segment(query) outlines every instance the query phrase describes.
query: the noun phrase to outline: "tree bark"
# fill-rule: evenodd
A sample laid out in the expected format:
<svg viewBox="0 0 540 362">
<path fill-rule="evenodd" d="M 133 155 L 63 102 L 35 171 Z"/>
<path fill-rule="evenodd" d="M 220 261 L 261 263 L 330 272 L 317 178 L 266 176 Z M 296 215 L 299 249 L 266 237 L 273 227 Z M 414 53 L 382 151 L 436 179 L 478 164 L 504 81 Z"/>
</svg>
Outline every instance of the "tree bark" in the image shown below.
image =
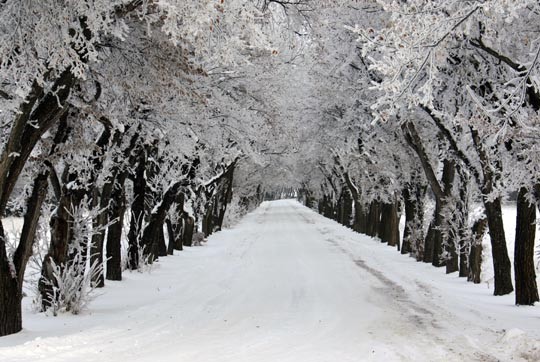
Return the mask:
<svg viewBox="0 0 540 362">
<path fill-rule="evenodd" d="M 191 247 L 192 246 L 192 242 L 194 230 L 194 219 L 185 212 L 183 214 L 184 224 L 182 236 L 182 240 L 183 246 Z"/>
<path fill-rule="evenodd" d="M 405 223 L 401 253 L 403 254 L 410 253 L 415 255 L 417 261 L 421 261 L 423 259 L 424 251 L 424 232 L 423 228 L 424 220 L 424 208 L 423 201 L 425 197 L 426 190 L 426 186 L 417 183 L 406 185 L 402 192 L 405 206 Z"/>
<path fill-rule="evenodd" d="M 22 313 L 21 309 L 22 291 L 22 287 L 27 263 L 32 253 L 32 248 L 35 241 L 35 234 L 41 212 L 41 206 L 47 194 L 49 172 L 47 167 L 43 167 L 34 180 L 34 184 L 32 192 L 27 202 L 27 210 L 25 214 L 23 227 L 20 238 L 19 244 L 13 257 L 13 269 L 11 269 L 9 261 L 5 251 L 3 226 L 0 221 L 0 320 L 0 337 L 10 334 L 18 332 L 22 329 Z"/>
<path fill-rule="evenodd" d="M 167 212 L 170 208 L 176 199 L 181 187 L 186 185 L 186 181 L 179 181 L 170 186 L 165 192 L 160 203 L 156 206 L 150 215 L 148 223 L 144 229 L 142 236 L 142 243 L 149 246 L 147 254 L 149 257 L 149 261 L 152 262 L 156 260 L 158 256 L 168 253 L 163 248 L 164 243 L 163 228 Z"/>
<path fill-rule="evenodd" d="M 503 224 L 500 198 L 497 198 L 492 201 L 485 200 L 484 204 L 485 206 L 491 242 L 493 259 L 493 264 L 495 276 L 494 285 L 494 295 L 503 295 L 511 293 L 513 291 L 513 287 L 511 277 L 511 264 L 508 255 Z"/>
<path fill-rule="evenodd" d="M 109 210 L 109 220 L 117 220 L 113 224 L 109 225 L 107 233 L 106 253 L 107 257 L 107 268 L 106 279 L 120 281 L 122 278 L 121 242 L 124 218 L 126 207 L 125 195 L 124 188 L 125 174 L 119 176 L 111 194 L 111 202 Z"/>
<path fill-rule="evenodd" d="M 482 253 L 483 248 L 482 243 L 483 238 L 485 234 L 487 227 L 487 218 L 483 217 L 475 222 L 472 229 L 473 239 L 469 256 L 468 261 L 468 266 L 469 272 L 468 277 L 468 281 L 472 281 L 473 283 L 478 284 L 481 282 L 481 275 Z"/>
<path fill-rule="evenodd" d="M 399 202 L 395 201 L 391 203 L 383 203 L 382 206 L 381 219 L 380 223 L 381 227 L 381 231 L 380 236 L 382 241 L 387 242 L 389 246 L 398 247 L 399 249 L 399 224 L 398 207 L 398 203 Z"/>
<path fill-rule="evenodd" d="M 165 242 L 164 232 L 163 228 L 165 223 L 165 220 L 158 229 L 157 237 L 156 241 L 158 245 L 158 254 L 156 254 L 160 257 L 164 257 L 168 255 L 167 248 L 167 246 Z"/>
<path fill-rule="evenodd" d="M 374 237 L 377 237 L 379 228 L 380 218 L 381 211 L 380 202 L 375 200 L 370 203 L 368 216 L 367 235 Z"/>
<path fill-rule="evenodd" d="M 354 223 L 353 228 L 357 232 L 365 234 L 367 229 L 367 215 L 365 211 L 364 205 L 359 201 L 355 201 L 354 204 L 354 214 L 355 219 Z"/>
<path fill-rule="evenodd" d="M 344 184 L 343 191 L 343 215 L 342 217 L 343 225 L 349 228 L 352 228 L 354 218 L 353 217 L 353 201 L 351 195 L 351 194 Z"/>
<path fill-rule="evenodd" d="M 470 243 L 471 245 L 474 241 L 468 231 L 469 209 L 468 190 L 470 179 L 467 173 L 460 167 L 458 168 L 459 180 L 459 201 L 457 206 L 459 211 L 458 227 L 457 235 L 459 239 L 459 277 L 467 277 L 469 274 L 469 265 L 468 260 Z"/>
<path fill-rule="evenodd" d="M 424 244 L 423 262 L 428 263 L 433 263 L 434 259 L 434 250 L 435 240 L 440 234 L 440 230 L 438 230 L 440 226 L 440 203 L 436 201 L 435 210 L 427 232 Z"/>
<path fill-rule="evenodd" d="M 434 256 L 433 265 L 437 267 L 440 266 L 446 266 L 446 274 L 458 271 L 459 267 L 459 262 L 456 243 L 456 239 L 458 236 L 451 225 L 454 220 L 442 220 L 449 217 L 446 213 L 443 217 L 441 214 L 441 225 L 444 224 L 447 229 L 445 233 L 439 232 L 441 238 L 435 238 L 436 242 L 434 246 Z M 442 178 L 443 190 L 445 194 L 445 198 L 442 201 L 442 207 L 448 207 L 450 202 L 455 202 L 452 193 L 455 179 L 456 167 L 454 160 L 445 159 L 444 161 Z M 442 260 L 441 255 L 444 249 L 446 252 L 446 258 Z"/>
<path fill-rule="evenodd" d="M 538 288 L 537 287 L 534 260 L 534 250 L 536 227 L 536 206 L 527 199 L 528 191 L 524 186 L 519 191 L 517 201 L 517 209 L 516 228 L 514 258 L 515 285 L 516 289 L 515 294 L 515 305 L 532 305 L 539 300 Z"/>
<path fill-rule="evenodd" d="M 174 250 L 176 243 L 176 234 L 173 227 L 171 220 L 169 218 L 164 222 L 166 223 L 168 238 L 167 253 L 168 255 L 172 255 L 174 254 Z"/>
<path fill-rule="evenodd" d="M 225 176 L 226 183 L 225 192 L 223 193 L 221 206 L 219 210 L 217 222 L 218 230 L 221 230 L 223 226 L 223 222 L 227 207 L 227 205 L 231 203 L 232 200 L 233 190 L 234 171 L 236 166 L 236 161 L 230 165 Z"/>
<path fill-rule="evenodd" d="M 91 242 L 90 265 L 103 265 L 103 250 L 106 230 L 101 228 L 106 224 L 108 219 L 106 210 L 101 210 L 97 216 L 93 220 L 93 232 L 91 238 Z M 101 288 L 105 286 L 105 277 L 102 272 L 96 272 L 91 279 L 96 288 Z M 96 187 L 93 191 L 92 202 L 92 207 L 96 208 L 100 206 L 100 193 Z"/>
<path fill-rule="evenodd" d="M 44 258 L 42 265 L 41 276 L 38 285 L 41 296 L 42 304 L 42 310 L 45 310 L 52 306 L 54 302 L 52 299 L 54 294 L 52 289 L 55 285 L 55 280 L 53 272 L 53 262 L 57 265 L 65 265 L 68 257 L 68 240 L 71 240 L 70 216 L 68 212 L 68 208 L 71 203 L 68 197 L 62 196 L 50 220 L 51 240 L 48 252 Z"/>
<path fill-rule="evenodd" d="M 0 337 L 19 332 L 22 328 L 22 314 L 21 310 L 22 290 L 22 285 L 18 282 L 18 278 L 15 270 L 12 270 L 6 250 L 5 245 L 5 236 L 3 226 L 0 219 Z"/>
<path fill-rule="evenodd" d="M 146 185 L 145 173 L 146 165 L 146 157 L 144 148 L 140 147 L 138 151 L 137 164 L 134 174 L 133 181 L 133 189 L 134 199 L 131 205 L 131 209 L 130 228 L 128 234 L 128 257 L 129 261 L 128 265 L 130 270 L 137 270 L 139 266 L 139 248 L 144 247 L 140 239 L 145 211 Z"/>
</svg>

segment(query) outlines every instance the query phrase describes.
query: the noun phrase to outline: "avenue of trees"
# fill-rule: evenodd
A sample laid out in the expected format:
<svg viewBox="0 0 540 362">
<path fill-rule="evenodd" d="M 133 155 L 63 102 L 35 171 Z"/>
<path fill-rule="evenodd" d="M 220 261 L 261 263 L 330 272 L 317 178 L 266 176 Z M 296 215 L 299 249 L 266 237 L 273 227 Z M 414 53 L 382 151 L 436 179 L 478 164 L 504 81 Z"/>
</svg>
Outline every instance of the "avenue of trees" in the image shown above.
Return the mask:
<svg viewBox="0 0 540 362">
<path fill-rule="evenodd" d="M 531 305 L 539 301 L 534 264 L 536 221 L 536 210 L 540 205 L 540 178 L 538 158 L 540 126 L 538 113 L 540 97 L 538 79 L 540 49 L 536 35 L 540 13 L 539 3 L 532 1 L 415 1 L 350 2 L 350 7 L 338 7 L 339 17 L 353 36 L 354 49 L 340 47 L 331 50 L 334 60 L 332 71 L 340 64 L 338 85 L 331 83 L 328 91 L 338 95 L 321 110 L 318 133 L 326 135 L 320 139 L 325 147 L 305 148 L 306 155 L 320 149 L 318 158 L 312 158 L 312 167 L 321 170 L 317 180 L 308 173 L 303 179 L 302 197 L 307 205 L 359 232 L 374 236 L 423 262 L 446 268 L 447 273 L 455 272 L 479 284 L 483 237 L 487 232 L 491 245 L 495 296 L 514 292 L 517 305 Z M 517 211 L 516 230 L 504 230 L 501 204 L 515 194 Z M 508 238 L 514 239 L 514 264 L 512 269 L 507 247 Z M 402 213 L 405 217 L 405 230 L 400 244 L 398 224 Z M 368 19 L 359 19 L 362 12 L 370 14 Z M 306 138 L 315 137 L 308 131 Z"/>
<path fill-rule="evenodd" d="M 479 284 L 483 237 L 491 239 L 495 296 L 515 292 L 517 305 L 531 305 L 538 301 L 534 259 L 536 210 L 540 205 L 540 136 L 539 45 L 540 5 L 537 1 L 515 0 L 460 1 L 312 0 L 166 0 L 92 0 L 64 1 L 0 0 L 0 324 L 0 337 L 22 329 L 21 303 L 28 264 L 37 259 L 41 272 L 36 282 L 41 310 L 78 312 L 86 301 L 88 289 L 104 286 L 106 280 L 121 280 L 123 270 L 137 270 L 212 233 L 222 228 L 228 207 L 240 215 L 257 206 L 267 192 L 299 193 L 306 205 L 356 231 L 380 238 L 401 252 Z M 515 235 L 504 229 L 501 207 L 510 194 L 516 196 L 517 216 Z M 23 218 L 22 229 L 15 233 L 3 223 L 9 215 Z M 506 246 L 508 237 L 516 240 L 513 269 Z M 399 216 L 405 215 L 405 234 L 399 236 Z"/>
</svg>

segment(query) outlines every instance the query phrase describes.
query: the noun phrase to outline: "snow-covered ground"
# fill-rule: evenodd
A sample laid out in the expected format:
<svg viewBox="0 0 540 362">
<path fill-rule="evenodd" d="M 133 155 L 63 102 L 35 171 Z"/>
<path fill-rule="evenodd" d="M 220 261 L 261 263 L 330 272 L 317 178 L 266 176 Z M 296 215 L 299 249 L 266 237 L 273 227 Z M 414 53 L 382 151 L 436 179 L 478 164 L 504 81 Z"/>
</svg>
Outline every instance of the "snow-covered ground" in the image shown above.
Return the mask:
<svg viewBox="0 0 540 362">
<path fill-rule="evenodd" d="M 353 232 L 291 200 L 264 203 L 235 227 L 211 236 L 207 245 L 189 249 L 175 256 L 163 258 L 150 274 L 126 273 L 123 282 L 110 282 L 86 312 L 79 316 L 65 315 L 50 317 L 25 310 L 23 332 L 0 339 L 0 361 L 235 361 L 386 361 L 403 360 L 426 361 L 451 361 L 540 360 L 540 307 L 514 307 L 513 296 L 495 297 L 485 284 L 475 285 L 402 255 L 375 240 Z"/>
</svg>

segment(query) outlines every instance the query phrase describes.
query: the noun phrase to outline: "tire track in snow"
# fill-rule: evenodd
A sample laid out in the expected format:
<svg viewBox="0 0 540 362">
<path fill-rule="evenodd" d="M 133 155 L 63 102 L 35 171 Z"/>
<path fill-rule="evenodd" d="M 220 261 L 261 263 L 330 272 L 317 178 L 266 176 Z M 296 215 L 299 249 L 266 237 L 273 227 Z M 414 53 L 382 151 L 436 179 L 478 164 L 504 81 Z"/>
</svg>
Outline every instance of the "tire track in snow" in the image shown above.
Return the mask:
<svg viewBox="0 0 540 362">
<path fill-rule="evenodd" d="M 382 272 L 370 266 L 362 259 L 343 247 L 336 239 L 340 240 L 340 236 L 331 235 L 332 231 L 329 228 L 323 227 L 317 229 L 322 235 L 326 235 L 325 241 L 344 254 L 358 267 L 368 273 L 379 281 L 383 287 L 373 286 L 371 288 L 392 304 L 396 311 L 407 318 L 408 321 L 419 330 L 423 330 L 432 342 L 436 343 L 440 346 L 444 346 L 452 355 L 457 355 L 459 360 L 472 360 L 484 362 L 495 362 L 500 361 L 498 358 L 476 348 L 476 346 L 472 346 L 468 356 L 460 351 L 464 346 L 460 345 L 452 341 L 449 341 L 440 336 L 445 335 L 445 328 L 441 327 L 439 319 L 440 310 L 437 311 L 437 315 L 432 311 L 420 305 L 411 299 L 404 288 L 389 278 Z M 449 355 L 449 360 L 456 360 L 455 356 L 451 358 Z"/>
</svg>

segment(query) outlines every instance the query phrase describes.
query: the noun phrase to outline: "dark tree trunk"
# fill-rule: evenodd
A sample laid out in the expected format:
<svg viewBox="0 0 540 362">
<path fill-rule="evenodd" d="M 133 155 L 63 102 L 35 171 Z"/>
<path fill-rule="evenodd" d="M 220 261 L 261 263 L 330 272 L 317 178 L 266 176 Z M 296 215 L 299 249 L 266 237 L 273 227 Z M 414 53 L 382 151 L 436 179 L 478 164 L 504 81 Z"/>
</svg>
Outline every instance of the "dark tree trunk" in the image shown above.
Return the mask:
<svg viewBox="0 0 540 362">
<path fill-rule="evenodd" d="M 447 254 L 447 258 L 444 262 L 444 263 L 446 267 L 446 274 L 454 273 L 459 271 L 459 255 L 458 255 L 456 246 L 453 240 L 449 240 L 449 244 L 445 245 L 445 247 Z"/>
<path fill-rule="evenodd" d="M 351 215 L 352 219 L 352 229 L 357 232 L 362 233 L 366 233 L 367 225 L 367 214 L 363 205 L 360 199 L 361 197 L 361 190 L 356 186 L 346 170 L 343 167 L 343 176 L 349 192 L 351 199 L 351 205 L 353 206 L 353 210 L 350 211 L 355 213 Z"/>
<path fill-rule="evenodd" d="M 343 201 L 342 199 L 343 204 L 342 219 L 342 224 L 347 227 L 351 228 L 352 227 L 353 215 L 353 201 L 350 192 L 346 189 L 344 187 L 343 196 Z"/>
<path fill-rule="evenodd" d="M 455 162 L 446 158 L 443 162 L 442 186 L 445 197 L 439 199 L 439 221 L 438 219 L 439 230 L 435 230 L 436 232 L 434 240 L 433 260 L 432 265 L 436 267 L 447 266 L 446 271 L 447 273 L 459 270 L 458 269 L 458 259 L 455 241 L 455 237 L 449 229 L 449 220 L 443 220 L 447 215 L 440 214 L 443 210 L 443 208 L 448 207 L 448 199 L 452 197 L 452 192 L 455 176 Z M 447 229 L 445 234 L 439 228 L 444 225 Z M 442 259 L 443 250 L 445 250 L 447 255 L 445 260 Z"/>
<path fill-rule="evenodd" d="M 309 208 L 312 209 L 315 205 L 315 199 L 312 194 L 310 190 L 306 188 L 305 188 L 301 190 L 301 193 L 304 198 L 304 205 Z"/>
<path fill-rule="evenodd" d="M 331 196 L 325 194 L 324 196 L 323 194 L 323 216 L 335 220 L 335 215 L 332 198 Z"/>
<path fill-rule="evenodd" d="M 492 201 L 486 201 L 484 202 L 491 241 L 495 279 L 494 295 L 503 295 L 511 293 L 513 291 L 513 287 L 511 279 L 511 264 L 508 255 L 503 224 L 500 197 Z"/>
<path fill-rule="evenodd" d="M 142 243 L 149 246 L 149 261 L 152 262 L 157 259 L 157 256 L 161 256 L 161 253 L 167 255 L 167 250 L 163 246 L 165 245 L 163 231 L 163 227 L 167 212 L 175 201 L 179 192 L 181 187 L 186 185 L 182 182 L 178 182 L 170 186 L 164 194 L 160 203 L 156 206 L 154 211 L 150 214 L 148 223 L 145 228 L 142 235 Z"/>
<path fill-rule="evenodd" d="M 192 242 L 194 230 L 194 219 L 186 213 L 184 212 L 183 216 L 184 222 L 184 224 L 182 236 L 182 242 L 183 246 L 191 247 L 192 246 Z"/>
<path fill-rule="evenodd" d="M 367 230 L 366 234 L 373 237 L 377 237 L 378 235 L 378 231 L 380 220 L 380 212 L 381 214 L 380 202 L 376 201 L 372 201 L 369 206 L 368 221 L 367 226 Z"/>
<path fill-rule="evenodd" d="M 459 259 L 459 277 L 467 277 L 470 273 L 468 261 L 468 254 L 465 250 L 465 245 L 461 245 L 461 249 Z"/>
<path fill-rule="evenodd" d="M 436 198 L 436 203 L 432 221 L 431 222 L 428 229 L 424 244 L 424 257 L 423 261 L 427 263 L 431 263 L 435 266 L 441 266 L 439 255 L 441 254 L 437 254 L 435 245 L 438 244 L 439 246 L 439 250 L 442 244 L 441 227 L 442 222 L 441 213 L 441 202 Z"/>
<path fill-rule="evenodd" d="M 22 328 L 21 300 L 22 298 L 22 286 L 18 281 L 20 278 L 10 266 L 11 264 L 7 255 L 5 245 L 5 237 L 3 227 L 0 220 L 0 337 L 19 332 Z"/>
<path fill-rule="evenodd" d="M 176 234 L 174 230 L 174 228 L 170 219 L 166 219 L 166 224 L 168 237 L 167 254 L 169 255 L 173 255 L 176 243 Z"/>
<path fill-rule="evenodd" d="M 18 283 L 22 286 L 25 271 L 28 260 L 32 254 L 32 250 L 35 240 L 35 235 L 41 213 L 41 208 L 46 196 L 47 196 L 49 171 L 44 167 L 35 178 L 32 193 L 27 201 L 26 212 L 24 218 L 23 228 L 21 232 L 20 241 L 13 258 L 13 262 L 18 278 Z"/>
<path fill-rule="evenodd" d="M 168 255 L 166 241 L 165 243 L 164 231 L 163 229 L 164 225 L 163 223 L 158 229 L 157 237 L 158 249 L 158 255 L 159 257 L 163 257 Z"/>
<path fill-rule="evenodd" d="M 177 250 L 183 251 L 183 242 L 182 238 L 183 230 L 183 217 L 182 219 L 184 200 L 184 194 L 180 193 L 176 202 L 175 213 L 176 213 L 175 218 L 176 222 L 174 224 L 171 220 L 172 234 L 174 238 L 173 247 L 176 251 Z"/>
<path fill-rule="evenodd" d="M 398 204 L 396 200 L 392 203 L 383 203 L 382 208 L 380 226 L 380 237 L 383 242 L 387 242 L 389 246 L 397 246 L 399 249 L 399 227 Z"/>
<path fill-rule="evenodd" d="M 415 223 L 416 219 L 416 205 L 415 201 L 412 197 L 412 193 L 410 192 L 409 187 L 405 187 L 402 191 L 403 201 L 404 199 L 405 219 L 405 224 L 403 234 L 403 239 L 402 243 L 401 254 L 408 254 L 412 252 L 413 248 L 411 239 L 414 232 Z"/>
<path fill-rule="evenodd" d="M 173 224 L 173 230 L 175 234 L 175 240 L 174 249 L 177 250 L 182 251 L 183 249 L 183 239 L 184 221 L 181 219 L 179 219 L 177 224 Z"/>
<path fill-rule="evenodd" d="M 146 163 L 145 150 L 141 147 L 139 151 L 138 163 L 135 172 L 133 180 L 133 189 L 134 199 L 131 205 L 131 209 L 130 228 L 128 234 L 128 257 L 129 261 L 128 265 L 130 270 L 137 270 L 139 266 L 139 248 L 144 247 L 142 243 L 140 243 L 140 236 L 142 232 L 142 228 L 145 211 L 146 185 L 145 173 Z"/>
<path fill-rule="evenodd" d="M 423 231 L 424 217 L 423 202 L 425 195 L 426 187 L 417 183 L 408 186 L 404 188 L 402 193 L 404 201 L 405 217 L 405 223 L 401 253 L 403 254 L 410 253 L 414 253 L 417 260 L 420 261 L 423 259 L 424 251 L 424 229 Z"/>
<path fill-rule="evenodd" d="M 536 227 L 536 208 L 534 204 L 529 202 L 527 189 L 523 187 L 519 190 L 517 201 L 517 211 L 514 259 L 515 283 L 516 290 L 515 295 L 515 301 L 516 305 L 532 305 L 539 300 L 539 296 L 537 287 L 534 260 L 534 250 Z"/>
<path fill-rule="evenodd" d="M 126 207 L 125 194 L 124 190 L 125 174 L 119 176 L 111 194 L 111 202 L 109 212 L 109 220 L 117 220 L 113 224 L 109 225 L 107 233 L 107 242 L 106 246 L 107 260 L 107 268 L 106 279 L 120 281 L 122 278 L 121 242 L 124 218 Z"/>
<path fill-rule="evenodd" d="M 317 206 L 318 212 L 321 215 L 325 214 L 324 213 L 324 196 L 323 199 L 319 199 L 318 202 Z"/>
<path fill-rule="evenodd" d="M 365 211 L 364 206 L 360 201 L 355 201 L 354 204 L 354 222 L 353 229 L 356 231 L 360 233 L 366 233 L 367 225 L 367 216 Z"/>
<path fill-rule="evenodd" d="M 343 225 L 343 195 L 341 194 L 337 201 L 336 208 L 336 221 L 341 224 Z"/>
<path fill-rule="evenodd" d="M 102 210 L 93 220 L 93 226 L 94 230 L 91 239 L 91 244 L 90 265 L 103 265 L 103 251 L 105 235 L 105 231 L 103 227 L 107 222 L 107 210 Z M 100 288 L 104 287 L 105 285 L 103 272 L 98 272 L 93 275 L 92 281 L 95 287 Z M 100 198 L 99 192 L 95 188 L 92 199 L 93 203 L 92 207 L 98 207 Z M 98 233 L 97 229 L 102 229 Z"/>
<path fill-rule="evenodd" d="M 0 337 L 6 335 L 18 332 L 22 329 L 22 314 L 21 310 L 22 288 L 27 263 L 32 253 L 32 248 L 34 244 L 35 234 L 41 211 L 41 207 L 47 193 L 49 172 L 44 166 L 35 178 L 32 193 L 27 202 L 26 212 L 24 218 L 24 222 L 18 246 L 13 257 L 13 269 L 12 271 L 5 250 L 3 226 L 0 221 L 0 330 Z"/>
<path fill-rule="evenodd" d="M 71 238 L 70 224 L 71 220 L 68 212 L 68 208 L 70 204 L 70 200 L 63 196 L 60 200 L 58 205 L 50 220 L 51 236 L 51 240 L 48 252 L 44 258 L 42 265 L 41 276 L 39 282 L 39 290 L 41 295 L 42 309 L 46 310 L 54 304 L 53 297 L 53 288 L 55 285 L 55 280 L 53 272 L 53 262 L 60 266 L 65 265 L 68 255 L 68 242 Z"/>
<path fill-rule="evenodd" d="M 221 198 L 222 201 L 219 208 L 218 213 L 217 223 L 218 231 L 222 229 L 224 217 L 226 212 L 227 206 L 232 201 L 233 189 L 233 185 L 234 171 L 236 166 L 236 162 L 230 165 L 225 175 L 226 185 L 225 191 Z"/>
<path fill-rule="evenodd" d="M 459 277 L 467 277 L 469 274 L 469 270 L 468 259 L 469 253 L 468 246 L 474 241 L 469 239 L 468 226 L 469 215 L 468 190 L 470 179 L 468 175 L 464 172 L 462 168 L 459 168 L 459 183 L 460 181 L 459 190 L 459 202 L 457 206 L 459 211 L 458 228 L 457 234 L 459 239 Z"/>
<path fill-rule="evenodd" d="M 504 295 L 513 292 L 513 287 L 511 277 L 511 265 L 508 254 L 503 223 L 500 197 L 490 201 L 488 197 L 493 191 L 496 178 L 502 171 L 500 163 L 492 163 L 487 153 L 484 149 L 485 145 L 480 138 L 478 131 L 471 126 L 470 130 L 474 145 L 478 155 L 482 169 L 483 179 L 480 183 L 478 175 L 476 177 L 478 183 L 481 187 L 491 242 L 494 273 L 494 295 Z"/>
<path fill-rule="evenodd" d="M 213 225 L 213 208 L 214 204 L 211 202 L 208 206 L 202 218 L 202 232 L 206 235 L 210 235 L 212 232 L 214 226 Z"/>
<path fill-rule="evenodd" d="M 478 284 L 481 282 L 481 275 L 482 253 L 483 248 L 482 243 L 487 227 L 487 218 L 482 218 L 475 222 L 472 228 L 472 234 L 473 239 L 468 260 L 468 266 L 469 272 L 468 277 L 468 281 L 472 281 L 473 283 Z"/>
</svg>

